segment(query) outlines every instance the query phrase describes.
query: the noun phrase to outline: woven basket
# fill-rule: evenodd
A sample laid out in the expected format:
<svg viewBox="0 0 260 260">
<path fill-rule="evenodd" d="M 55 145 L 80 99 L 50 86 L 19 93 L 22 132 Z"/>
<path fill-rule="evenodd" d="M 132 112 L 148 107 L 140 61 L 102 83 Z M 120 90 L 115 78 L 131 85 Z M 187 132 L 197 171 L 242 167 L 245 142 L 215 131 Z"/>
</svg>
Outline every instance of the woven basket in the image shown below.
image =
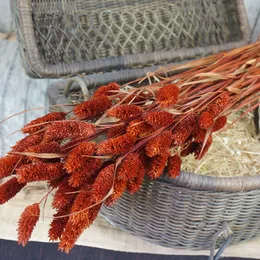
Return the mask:
<svg viewBox="0 0 260 260">
<path fill-rule="evenodd" d="M 167 247 L 191 249 L 210 249 L 213 258 L 214 249 L 221 246 L 218 256 L 230 242 L 235 243 L 252 238 L 260 234 L 260 176 L 223 178 L 204 176 L 186 172 L 181 172 L 180 176 L 175 179 L 170 179 L 165 175 L 154 181 L 145 179 L 141 189 L 133 196 L 126 192 L 114 207 L 103 207 L 101 213 L 110 223 L 127 231 L 132 234 L 150 242 Z M 54 83 L 49 87 L 47 92 L 53 111 L 71 111 L 71 107 L 59 105 L 81 102 L 89 96 L 95 87 L 114 81 L 121 83 L 131 80 L 131 73 L 124 72 L 108 73 L 82 78 L 77 77 Z M 136 70 L 136 75 L 143 74 L 144 70 Z"/>
<path fill-rule="evenodd" d="M 20 51 L 24 67 L 28 75 L 32 77 L 46 77 L 50 78 L 67 77 L 75 75 L 126 69 L 149 66 L 193 58 L 197 56 L 202 56 L 238 47 L 247 43 L 250 37 L 250 32 L 242 0 L 125 0 L 121 1 L 109 0 L 11 0 L 11 7 L 17 30 L 17 37 L 20 43 Z"/>
</svg>

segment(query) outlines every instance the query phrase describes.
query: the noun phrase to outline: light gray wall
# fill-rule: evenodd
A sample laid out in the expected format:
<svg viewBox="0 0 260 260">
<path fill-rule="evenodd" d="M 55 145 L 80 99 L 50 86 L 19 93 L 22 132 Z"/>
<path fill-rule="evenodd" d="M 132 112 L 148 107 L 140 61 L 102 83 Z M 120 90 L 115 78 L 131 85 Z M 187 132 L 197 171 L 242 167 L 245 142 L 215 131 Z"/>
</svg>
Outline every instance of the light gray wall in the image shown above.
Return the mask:
<svg viewBox="0 0 260 260">
<path fill-rule="evenodd" d="M 10 32 L 12 28 L 12 21 L 10 8 L 10 4 L 9 1 L 11 0 L 0 0 L 0 32 Z"/>
</svg>

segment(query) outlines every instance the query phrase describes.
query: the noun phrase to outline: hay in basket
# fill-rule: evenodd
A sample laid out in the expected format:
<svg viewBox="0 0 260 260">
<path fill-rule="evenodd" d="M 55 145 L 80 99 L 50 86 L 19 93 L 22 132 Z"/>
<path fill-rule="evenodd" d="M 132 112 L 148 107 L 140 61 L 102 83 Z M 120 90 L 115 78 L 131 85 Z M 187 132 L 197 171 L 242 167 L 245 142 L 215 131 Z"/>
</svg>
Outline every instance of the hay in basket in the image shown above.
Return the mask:
<svg viewBox="0 0 260 260">
<path fill-rule="evenodd" d="M 18 243 L 26 245 L 40 216 L 40 207 L 51 193 L 54 193 L 53 206 L 56 210 L 49 231 L 50 240 L 60 240 L 58 249 L 69 252 L 82 232 L 95 220 L 102 205 L 112 206 L 126 190 L 133 194 L 139 190 L 146 174 L 151 180 L 158 179 L 165 169 L 171 178 L 177 178 L 182 166 L 186 161 L 185 157 L 191 155 L 197 160 L 201 160 L 215 141 L 222 138 L 217 135 L 225 126 L 232 130 L 228 121 L 237 111 L 245 110 L 231 123 L 234 124 L 259 106 L 260 90 L 260 43 L 258 42 L 227 52 L 218 54 L 182 65 L 160 69 L 146 77 L 120 86 L 113 82 L 97 89 L 91 99 L 74 106 L 69 113 L 53 112 L 32 121 L 20 130 L 27 135 L 16 144 L 8 154 L 0 160 L 0 178 L 11 178 L 0 186 L 0 200 L 2 205 L 13 197 L 30 182 L 43 181 L 48 182 L 49 190 L 43 199 L 27 207 L 21 215 L 18 225 Z M 168 77 L 163 76 L 168 72 L 173 75 Z M 71 112 L 75 113 L 71 118 L 67 117 Z M 226 147 L 220 149 L 231 148 L 223 141 Z M 208 170 L 204 161 L 205 172 Z M 132 88 L 141 84 L 140 88 Z M 190 161 L 185 167 L 190 167 Z"/>
</svg>

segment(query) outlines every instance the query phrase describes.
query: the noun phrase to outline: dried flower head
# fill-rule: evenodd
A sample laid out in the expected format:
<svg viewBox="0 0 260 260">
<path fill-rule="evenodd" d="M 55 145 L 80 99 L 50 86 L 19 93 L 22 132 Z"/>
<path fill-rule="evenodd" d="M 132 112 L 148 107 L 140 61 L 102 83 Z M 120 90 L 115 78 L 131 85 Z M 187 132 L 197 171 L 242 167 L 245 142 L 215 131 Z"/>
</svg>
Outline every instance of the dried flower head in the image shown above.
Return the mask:
<svg viewBox="0 0 260 260">
<path fill-rule="evenodd" d="M 181 169 L 181 165 L 182 161 L 181 158 L 177 155 L 173 155 L 175 156 L 171 156 L 168 160 L 168 175 L 172 178 L 177 178 L 175 177 L 179 176 Z"/>
<path fill-rule="evenodd" d="M 222 93 L 221 94 L 213 103 L 208 106 L 210 107 L 206 110 L 210 112 L 213 117 L 214 118 L 215 118 L 221 114 L 227 106 L 228 105 L 230 100 L 230 96 L 229 92 L 226 91 Z"/>
<path fill-rule="evenodd" d="M 198 119 L 198 124 L 201 129 L 207 129 L 211 127 L 214 123 L 214 119 L 210 112 L 206 111 L 205 111 L 201 113 Z"/>
<path fill-rule="evenodd" d="M 115 95 L 118 90 L 120 90 L 120 86 L 117 83 L 113 82 L 107 85 L 99 87 L 96 91 L 95 91 L 93 96 L 95 97 L 104 96 L 102 95 L 108 96 Z"/>
<path fill-rule="evenodd" d="M 173 134 L 174 145 L 181 145 L 189 138 L 193 131 L 196 124 L 196 116 L 193 114 L 191 114 L 187 116 L 177 124 L 174 128 L 172 132 Z"/>
<path fill-rule="evenodd" d="M 202 129 L 197 125 L 196 124 L 193 130 L 192 135 L 194 138 L 194 142 L 199 143 L 204 141 L 206 136 L 207 130 L 203 129 Z"/>
<path fill-rule="evenodd" d="M 109 111 L 108 109 L 107 115 L 111 117 L 114 117 L 123 121 L 131 120 L 134 118 L 139 117 L 142 115 L 143 111 L 139 106 L 130 104 L 131 105 L 120 105 L 110 109 Z"/>
<path fill-rule="evenodd" d="M 203 147 L 203 143 L 198 143 L 195 149 L 194 154 L 195 158 L 198 160 L 200 160 L 208 151 L 213 141 L 213 140 L 212 136 L 210 136 L 207 141 L 204 148 Z"/>
<path fill-rule="evenodd" d="M 174 117 L 171 113 L 164 111 L 158 111 L 154 112 L 150 112 L 144 116 L 144 118 L 145 122 L 146 122 L 152 126 L 156 129 L 158 129 L 162 127 L 166 127 L 170 125 L 174 122 Z"/>
<path fill-rule="evenodd" d="M 137 192 L 141 187 L 145 174 L 145 169 L 143 164 L 140 160 L 138 167 L 139 165 L 138 174 L 133 178 L 135 179 L 130 180 L 127 184 L 127 189 L 129 193 L 133 194 Z"/>
<path fill-rule="evenodd" d="M 59 177 L 62 176 L 63 170 L 63 164 L 61 163 L 45 163 L 39 162 L 41 163 L 33 164 L 26 164 L 21 166 L 16 170 L 18 178 L 18 182 L 21 183 L 39 181 L 44 181 L 54 179 Z"/>
<path fill-rule="evenodd" d="M 15 176 L 0 186 L 0 204 L 4 204 L 5 203 L 15 196 L 16 194 L 20 192 L 23 187 L 25 187 L 26 184 L 24 183 L 22 184 L 17 182 L 17 178 Z"/>
<path fill-rule="evenodd" d="M 146 153 L 149 157 L 151 157 L 156 156 L 156 155 L 165 153 L 169 148 L 172 142 L 173 135 L 172 135 L 171 131 L 164 131 L 159 135 L 148 142 L 145 147 Z"/>
<path fill-rule="evenodd" d="M 112 106 L 112 102 L 109 100 L 107 96 L 102 95 L 102 96 L 95 97 L 90 100 L 88 100 L 76 106 L 73 111 L 78 118 L 88 119 L 92 119 L 102 115 L 104 112 Z"/>
<path fill-rule="evenodd" d="M 166 154 L 155 155 L 157 156 L 151 158 L 150 163 L 150 165 L 148 171 L 145 173 L 147 174 L 149 178 L 154 179 L 158 179 L 156 178 L 160 177 L 164 170 L 165 166 L 169 156 L 169 152 L 164 153 Z"/>
<path fill-rule="evenodd" d="M 18 223 L 18 243 L 24 246 L 27 244 L 35 227 L 37 222 L 38 222 L 40 214 L 40 208 L 38 203 L 36 203 L 34 204 L 29 206 L 25 208 L 25 209 L 21 215 L 19 220 Z"/>
<path fill-rule="evenodd" d="M 63 121 L 65 122 L 60 121 L 62 122 L 57 122 L 53 123 L 47 127 L 47 130 L 45 131 L 44 138 L 45 141 L 68 139 L 73 138 L 84 137 L 88 137 L 94 134 L 95 133 L 95 129 L 94 125 L 86 122 L 78 121 Z"/>
<path fill-rule="evenodd" d="M 217 118 L 214 124 L 213 129 L 212 131 L 215 132 L 221 130 L 226 125 L 227 121 L 227 117 L 226 116 L 222 116 L 218 118 Z"/>
<path fill-rule="evenodd" d="M 136 140 L 127 134 L 123 134 L 123 135 L 113 138 L 108 139 L 98 144 L 97 153 L 99 155 L 117 155 L 122 154 L 128 151 L 134 146 L 135 141 Z"/>
<path fill-rule="evenodd" d="M 12 147 L 12 151 L 19 152 L 23 152 L 27 149 L 33 146 L 37 145 L 41 143 L 43 139 L 43 134 L 41 133 L 37 134 L 34 134 L 27 136 L 16 143 L 16 145 Z"/>
<path fill-rule="evenodd" d="M 96 148 L 96 144 L 93 142 L 82 142 L 76 147 L 72 150 L 71 151 L 65 161 L 64 166 L 68 173 L 71 173 L 79 169 L 84 166 L 84 163 L 89 159 L 88 157 L 84 157 L 84 155 L 90 156 L 94 154 Z"/>
<path fill-rule="evenodd" d="M 125 133 L 126 131 L 126 125 L 124 124 L 125 125 L 120 125 L 109 128 L 107 132 L 107 136 L 108 140 L 110 138 L 116 137 Z"/>
<path fill-rule="evenodd" d="M 7 156 L 0 158 L 0 179 L 5 177 L 9 176 L 15 172 L 16 167 L 18 167 L 19 166 L 22 159 L 23 158 L 19 155 L 7 155 Z"/>
<path fill-rule="evenodd" d="M 66 113 L 62 112 L 51 112 L 44 116 L 33 120 L 22 128 L 22 132 L 31 134 L 36 132 L 46 127 L 46 123 L 45 125 L 44 123 L 56 121 L 63 120 L 66 118 Z"/>
<path fill-rule="evenodd" d="M 156 101 L 157 101 L 160 107 L 169 107 L 173 105 L 178 101 L 179 89 L 177 85 L 173 84 L 167 84 L 158 90 L 156 97 Z"/>
<path fill-rule="evenodd" d="M 111 189 L 113 185 L 114 175 L 115 166 L 116 165 L 113 164 L 109 165 L 100 171 L 97 176 L 92 188 L 93 194 L 93 199 L 94 197 L 96 202 L 101 201 L 108 193 Z"/>
<path fill-rule="evenodd" d="M 147 136 L 153 132 L 154 130 L 152 126 L 145 122 L 141 119 L 136 119 L 132 121 L 131 121 L 128 127 L 127 128 L 127 134 L 133 138 L 138 139 L 143 138 Z"/>
<path fill-rule="evenodd" d="M 197 144 L 194 142 L 190 142 L 189 144 L 184 146 L 184 147 L 181 151 L 180 155 L 183 156 L 187 156 L 193 153 L 195 150 Z"/>
</svg>

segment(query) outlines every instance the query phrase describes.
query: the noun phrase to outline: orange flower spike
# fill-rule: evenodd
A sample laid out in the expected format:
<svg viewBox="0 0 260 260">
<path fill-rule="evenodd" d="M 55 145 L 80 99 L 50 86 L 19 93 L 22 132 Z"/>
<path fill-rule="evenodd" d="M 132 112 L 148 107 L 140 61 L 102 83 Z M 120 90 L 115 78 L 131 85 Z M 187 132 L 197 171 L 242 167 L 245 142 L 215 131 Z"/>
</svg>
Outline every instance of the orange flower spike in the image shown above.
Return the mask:
<svg viewBox="0 0 260 260">
<path fill-rule="evenodd" d="M 203 156 L 207 153 L 209 149 L 212 144 L 213 140 L 212 136 L 210 136 L 207 141 L 205 146 L 203 150 L 202 151 L 203 143 L 198 143 L 195 149 L 194 153 L 195 159 L 199 160 L 203 158 Z"/>
<path fill-rule="evenodd" d="M 123 161 L 119 166 L 117 171 L 117 175 L 119 179 L 125 179 L 128 181 L 130 181 L 134 179 L 138 174 L 141 162 L 137 153 L 131 153 L 127 155 Z"/>
<path fill-rule="evenodd" d="M 146 153 L 149 157 L 153 157 L 159 154 L 165 153 L 169 148 L 172 142 L 173 135 L 172 135 L 171 131 L 164 131 L 164 132 L 151 140 L 147 143 L 145 147 Z"/>
<path fill-rule="evenodd" d="M 89 182 L 101 166 L 102 164 L 102 160 L 97 158 L 90 158 L 85 164 L 83 168 L 75 172 L 73 172 L 69 178 L 69 182 L 70 186 L 75 187 L 79 187 Z"/>
<path fill-rule="evenodd" d="M 50 225 L 50 228 L 48 233 L 50 241 L 56 241 L 60 239 L 67 223 L 70 217 L 61 217 L 70 214 L 71 206 L 68 206 L 64 208 L 58 210 L 56 214 L 54 214 L 54 217 L 60 217 L 62 218 L 54 218 Z"/>
<path fill-rule="evenodd" d="M 14 173 L 15 168 L 21 163 L 19 163 L 22 159 L 23 158 L 19 155 L 7 155 L 4 157 L 0 158 L 0 179 L 12 175 L 10 174 Z"/>
<path fill-rule="evenodd" d="M 214 121 L 213 117 L 210 112 L 206 111 L 205 111 L 201 113 L 198 119 L 198 124 L 201 129 L 207 129 L 211 127 L 214 123 Z"/>
<path fill-rule="evenodd" d="M 113 82 L 107 85 L 99 87 L 94 93 L 93 97 L 98 97 L 103 95 L 108 96 L 115 95 L 118 90 L 120 90 L 120 86 L 117 83 Z"/>
<path fill-rule="evenodd" d="M 213 130 L 211 131 L 215 132 L 221 130 L 226 125 L 227 121 L 227 117 L 226 116 L 222 116 L 218 118 L 218 120 L 217 118 L 213 127 Z"/>
<path fill-rule="evenodd" d="M 62 122 L 57 122 L 53 123 L 47 127 L 47 128 L 44 135 L 44 140 L 46 141 L 50 141 L 54 140 L 55 141 L 65 139 L 77 138 L 82 137 L 87 137 L 93 135 L 95 132 L 95 126 L 92 124 L 86 122 L 78 121 L 63 121 L 65 122 L 60 121 Z"/>
<path fill-rule="evenodd" d="M 172 132 L 173 134 L 174 145 L 180 145 L 184 143 L 192 133 L 196 124 L 196 118 L 194 114 L 192 114 L 186 117 L 176 125 Z"/>
<path fill-rule="evenodd" d="M 185 146 L 181 151 L 180 155 L 183 156 L 188 156 L 188 155 L 193 153 L 195 150 L 197 144 L 194 142 L 192 142 Z"/>
<path fill-rule="evenodd" d="M 168 160 L 168 173 L 169 177 L 173 178 L 177 178 L 175 177 L 179 176 L 181 169 L 181 165 L 182 161 L 181 158 L 177 155 L 175 155 L 171 157 Z"/>
<path fill-rule="evenodd" d="M 129 181 L 127 185 L 127 189 L 129 193 L 133 194 L 137 192 L 140 189 L 143 182 L 143 181 L 145 174 L 145 170 L 144 166 L 140 160 L 138 172 L 138 173 L 136 177 L 132 180 Z"/>
<path fill-rule="evenodd" d="M 111 138 L 116 137 L 125 133 L 126 131 L 126 126 L 124 125 L 118 125 L 120 126 L 115 126 L 108 129 L 107 134 L 107 138 Z"/>
<path fill-rule="evenodd" d="M 49 142 L 51 143 L 42 143 L 35 146 L 33 146 L 24 151 L 27 151 L 25 152 L 38 153 L 60 153 L 61 151 L 61 145 L 54 141 Z M 41 159 L 36 157 L 30 156 L 29 159 L 34 162 L 41 161 Z"/>
<path fill-rule="evenodd" d="M 12 151 L 19 152 L 23 152 L 30 147 L 40 144 L 43 139 L 43 135 L 42 133 L 40 134 L 34 134 L 27 136 L 16 143 L 16 145 L 12 147 Z"/>
<path fill-rule="evenodd" d="M 151 158 L 151 163 L 149 168 L 147 172 L 148 177 L 151 179 L 156 179 L 161 176 L 161 175 L 163 172 L 166 165 L 167 160 L 169 156 L 169 152 L 166 153 L 161 155 L 156 155 L 156 156 Z"/>
<path fill-rule="evenodd" d="M 100 204 L 88 210 L 88 211 L 85 216 L 86 216 L 83 220 L 79 222 L 75 222 L 69 221 L 68 222 L 62 235 L 60 241 L 59 246 L 59 250 L 63 251 L 67 253 L 72 249 L 75 244 L 75 243 L 79 237 L 87 227 L 92 224 L 95 219 L 96 218 L 101 207 L 101 204 Z"/>
<path fill-rule="evenodd" d="M 214 118 L 215 118 L 221 114 L 227 106 L 229 104 L 230 98 L 229 92 L 225 91 L 211 104 L 207 110 L 209 112 L 210 112 L 213 117 Z"/>
<path fill-rule="evenodd" d="M 90 100 L 88 100 L 76 106 L 75 107 L 73 111 L 78 118 L 91 119 L 95 118 L 102 115 L 102 114 L 112 106 L 112 102 L 109 100 L 107 96 L 102 95 L 102 96 L 95 97 Z"/>
<path fill-rule="evenodd" d="M 82 142 L 76 147 L 72 150 L 71 151 L 65 161 L 64 166 L 68 173 L 71 173 L 81 168 L 84 164 L 89 158 L 88 157 L 84 157 L 84 155 L 89 156 L 93 155 L 95 151 L 96 147 L 96 144 L 93 142 Z"/>
<path fill-rule="evenodd" d="M 107 206 L 111 206 L 115 204 L 117 200 L 121 197 L 126 188 L 127 184 L 127 182 L 126 178 L 123 179 L 117 176 L 115 180 L 113 191 L 112 195 L 107 198 L 105 202 L 105 203 Z"/>
<path fill-rule="evenodd" d="M 21 216 L 18 222 L 18 244 L 20 244 L 24 246 L 27 244 L 37 223 L 39 219 L 40 213 L 40 208 L 38 203 L 36 203 L 34 204 L 29 206 L 25 208 L 25 209 L 21 215 Z"/>
<path fill-rule="evenodd" d="M 110 109 L 109 111 L 108 109 L 107 115 L 111 117 L 114 117 L 123 121 L 131 120 L 134 118 L 139 117 L 142 115 L 143 111 L 139 106 L 130 104 L 131 105 L 120 105 Z"/>
<path fill-rule="evenodd" d="M 98 144 L 97 153 L 99 155 L 117 155 L 125 153 L 131 149 L 134 145 L 136 140 L 127 134 L 123 134 L 123 135 L 113 138 L 108 139 Z"/>
<path fill-rule="evenodd" d="M 146 122 L 155 128 L 155 130 L 160 128 L 162 127 L 166 127 L 170 125 L 174 122 L 174 117 L 171 113 L 164 111 L 160 111 L 156 112 L 151 112 L 144 116 L 144 118 L 145 122 Z"/>
<path fill-rule="evenodd" d="M 27 124 L 22 128 L 22 132 L 24 133 L 28 133 L 30 134 L 40 130 L 46 127 L 47 124 L 41 124 L 44 123 L 55 121 L 64 120 L 66 117 L 66 113 L 62 112 L 53 112 L 51 113 L 46 114 L 48 115 L 44 115 L 44 116 L 31 121 L 31 122 Z"/>
<path fill-rule="evenodd" d="M 128 127 L 127 128 L 127 134 L 133 138 L 139 139 L 149 135 L 150 134 L 154 131 L 153 127 L 147 123 L 140 119 L 136 119 L 132 121 L 131 121 Z"/>
<path fill-rule="evenodd" d="M 98 202 L 102 200 L 108 193 L 112 187 L 113 183 L 115 166 L 116 165 L 113 164 L 109 165 L 100 171 L 97 176 L 92 188 L 93 194 L 93 198 Z"/>
<path fill-rule="evenodd" d="M 32 164 L 26 164 L 21 166 L 16 170 L 18 178 L 18 182 L 21 183 L 39 181 L 44 181 L 54 179 L 59 177 L 62 176 L 63 170 L 63 164 L 61 163 L 44 163 L 40 162 L 42 163 Z"/>
<path fill-rule="evenodd" d="M 172 106 L 173 105 L 178 101 L 179 89 L 177 85 L 173 84 L 168 84 L 159 89 L 156 95 L 156 100 L 160 107 L 164 107 L 163 108 Z"/>
<path fill-rule="evenodd" d="M 24 183 L 22 184 L 17 182 L 17 178 L 15 177 L 12 178 L 0 186 L 0 204 L 4 204 L 5 203 L 15 196 L 16 194 L 20 192 L 23 187 L 25 187 L 26 184 Z"/>
<path fill-rule="evenodd" d="M 206 136 L 207 131 L 203 129 L 202 129 L 198 127 L 200 126 L 196 125 L 193 130 L 192 136 L 194 137 L 194 142 L 198 143 L 203 142 Z"/>
</svg>

